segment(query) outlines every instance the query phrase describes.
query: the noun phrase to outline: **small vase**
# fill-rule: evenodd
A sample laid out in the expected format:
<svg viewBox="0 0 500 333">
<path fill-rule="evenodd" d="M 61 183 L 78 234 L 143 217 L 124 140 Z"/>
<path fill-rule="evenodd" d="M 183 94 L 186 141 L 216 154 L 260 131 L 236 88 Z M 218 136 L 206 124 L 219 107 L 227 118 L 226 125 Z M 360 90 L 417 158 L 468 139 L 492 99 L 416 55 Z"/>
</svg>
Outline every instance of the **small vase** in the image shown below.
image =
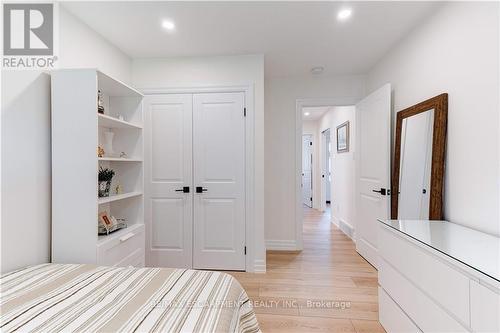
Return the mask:
<svg viewBox="0 0 500 333">
<path fill-rule="evenodd" d="M 104 140 L 103 145 L 104 150 L 106 155 L 110 157 L 114 157 L 113 144 L 114 133 L 111 131 L 107 131 L 103 133 L 104 138 L 102 139 Z"/>
<path fill-rule="evenodd" d="M 98 184 L 98 196 L 101 197 L 109 197 L 109 194 L 111 185 L 111 181 L 99 181 Z"/>
</svg>

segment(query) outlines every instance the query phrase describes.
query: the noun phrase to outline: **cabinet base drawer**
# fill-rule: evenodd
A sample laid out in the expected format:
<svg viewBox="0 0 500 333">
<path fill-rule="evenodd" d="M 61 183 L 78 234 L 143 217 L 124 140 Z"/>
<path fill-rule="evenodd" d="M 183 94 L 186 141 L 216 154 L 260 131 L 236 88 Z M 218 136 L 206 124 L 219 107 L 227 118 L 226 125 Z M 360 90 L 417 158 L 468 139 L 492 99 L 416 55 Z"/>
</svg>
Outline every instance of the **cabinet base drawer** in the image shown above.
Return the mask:
<svg viewBox="0 0 500 333">
<path fill-rule="evenodd" d="M 381 286 L 387 293 L 405 312 L 423 332 L 469 332 L 457 320 L 439 306 L 431 299 L 398 272 L 383 259 L 379 258 L 379 282 Z"/>
<path fill-rule="evenodd" d="M 471 280 L 470 284 L 471 292 L 471 325 L 474 332 L 500 332 L 500 291 L 496 292 L 476 282 Z"/>
<path fill-rule="evenodd" d="M 379 320 L 381 324 L 388 333 L 413 333 L 417 332 L 421 333 L 421 331 L 410 319 L 393 300 L 389 297 L 383 288 L 379 287 Z"/>
<path fill-rule="evenodd" d="M 120 232 L 117 232 L 117 235 L 110 235 L 103 241 L 98 244 L 97 249 L 97 264 L 107 266 L 123 266 L 123 262 L 133 254 L 137 255 L 138 251 L 142 251 L 144 254 L 145 244 L 145 240 L 144 225 L 133 225 Z"/>
</svg>

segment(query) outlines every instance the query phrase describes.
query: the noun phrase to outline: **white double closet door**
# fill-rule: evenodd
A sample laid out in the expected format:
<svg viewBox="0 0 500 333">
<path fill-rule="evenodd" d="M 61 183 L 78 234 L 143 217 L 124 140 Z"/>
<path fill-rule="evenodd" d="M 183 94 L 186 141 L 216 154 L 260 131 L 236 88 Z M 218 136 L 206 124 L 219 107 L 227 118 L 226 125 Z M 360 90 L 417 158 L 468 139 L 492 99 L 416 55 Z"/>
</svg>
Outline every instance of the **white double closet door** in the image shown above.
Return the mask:
<svg viewBox="0 0 500 333">
<path fill-rule="evenodd" d="M 148 264 L 152 266 L 169 267 L 181 267 L 203 269 L 245 270 L 245 120 L 244 111 L 245 93 L 228 93 L 176 94 L 152 95 L 145 97 L 145 148 L 145 181 L 146 185 L 145 216 L 147 231 L 146 243 Z"/>
</svg>

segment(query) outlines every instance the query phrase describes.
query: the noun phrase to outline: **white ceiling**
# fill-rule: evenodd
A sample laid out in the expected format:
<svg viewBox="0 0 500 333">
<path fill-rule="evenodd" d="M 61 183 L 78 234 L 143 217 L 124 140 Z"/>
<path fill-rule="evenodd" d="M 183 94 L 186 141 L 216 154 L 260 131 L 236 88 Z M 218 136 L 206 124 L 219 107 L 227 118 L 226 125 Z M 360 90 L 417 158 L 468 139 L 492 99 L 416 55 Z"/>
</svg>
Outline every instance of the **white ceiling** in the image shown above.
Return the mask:
<svg viewBox="0 0 500 333">
<path fill-rule="evenodd" d="M 322 75 L 364 74 L 399 40 L 434 10 L 439 3 L 424 2 L 214 2 L 64 2 L 63 6 L 127 54 L 132 58 L 200 56 L 249 54 L 265 54 L 265 69 L 267 77 L 307 75 L 313 66 L 322 66 L 326 69 Z M 351 7 L 354 15 L 346 22 L 339 22 L 336 18 L 338 10 L 344 7 Z M 161 28 L 161 21 L 166 18 L 173 20 L 176 25 L 175 33 L 168 33 Z"/>
<path fill-rule="evenodd" d="M 329 106 L 324 106 L 326 107 L 304 107 L 302 108 L 303 116 L 303 121 L 315 121 L 320 119 L 330 108 Z M 305 113 L 310 113 L 306 117 Z"/>
</svg>

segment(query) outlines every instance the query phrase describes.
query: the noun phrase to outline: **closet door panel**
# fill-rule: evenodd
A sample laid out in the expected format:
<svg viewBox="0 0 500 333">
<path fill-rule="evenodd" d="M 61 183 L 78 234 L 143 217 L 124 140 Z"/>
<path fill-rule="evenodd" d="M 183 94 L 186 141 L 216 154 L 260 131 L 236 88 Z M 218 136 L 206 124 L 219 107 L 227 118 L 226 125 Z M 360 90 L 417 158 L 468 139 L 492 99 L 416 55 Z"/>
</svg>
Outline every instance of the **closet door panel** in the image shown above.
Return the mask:
<svg viewBox="0 0 500 333">
<path fill-rule="evenodd" d="M 148 265 L 164 267 L 192 267 L 192 222 L 193 218 L 192 185 L 192 94 L 176 94 L 174 95 L 156 95 L 148 96 L 145 100 L 146 134 L 146 142 L 145 181 L 147 188 L 145 217 L 147 228 L 146 246 L 148 254 L 147 259 Z M 186 185 L 190 190 L 189 194 L 181 191 Z"/>
<path fill-rule="evenodd" d="M 245 270 L 244 248 L 245 244 L 245 208 L 244 204 L 245 182 L 245 136 L 244 93 L 211 93 L 209 94 L 194 94 L 193 99 L 193 129 L 194 187 L 201 187 L 203 192 L 194 194 L 194 237 L 193 260 L 194 268 L 205 269 Z"/>
</svg>

